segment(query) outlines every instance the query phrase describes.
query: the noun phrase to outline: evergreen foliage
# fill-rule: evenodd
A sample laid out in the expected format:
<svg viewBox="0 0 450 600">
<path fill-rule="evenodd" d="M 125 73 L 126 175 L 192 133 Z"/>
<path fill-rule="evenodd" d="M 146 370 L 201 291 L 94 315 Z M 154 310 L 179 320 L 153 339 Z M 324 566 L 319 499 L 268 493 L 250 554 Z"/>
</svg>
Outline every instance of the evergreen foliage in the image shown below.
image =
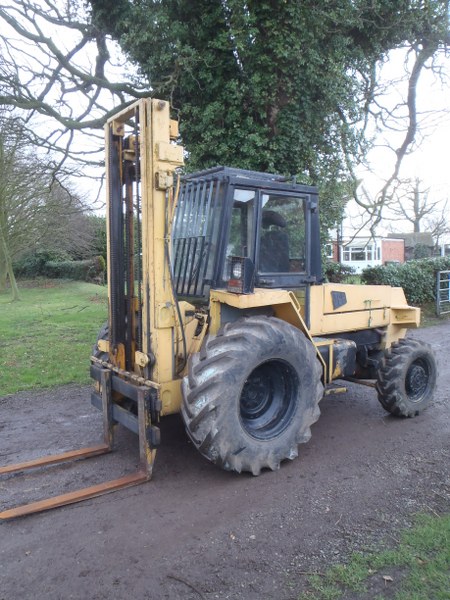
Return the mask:
<svg viewBox="0 0 450 600">
<path fill-rule="evenodd" d="M 17 261 L 14 265 L 14 272 L 18 278 L 27 278 L 46 277 L 54 279 L 67 279 L 100 283 L 105 283 L 106 263 L 102 255 L 96 256 L 92 258 L 83 260 L 71 260 L 69 256 L 64 254 L 41 251 L 32 255 L 28 255 Z"/>
<path fill-rule="evenodd" d="M 450 270 L 450 257 L 444 257 L 440 258 L 432 258 L 410 261 L 403 264 L 371 267 L 364 270 L 361 277 L 363 283 L 381 285 L 388 285 L 396 287 L 402 287 L 405 293 L 407 300 L 412 304 L 423 304 L 433 301 L 436 297 L 436 275 L 439 270 Z"/>
<path fill-rule="evenodd" d="M 343 264 L 326 260 L 324 266 L 324 273 L 326 278 L 328 282 L 333 283 L 348 283 L 350 278 L 355 274 L 354 268 Z"/>
<path fill-rule="evenodd" d="M 188 169 L 193 170 L 221 164 L 297 176 L 305 183 L 319 184 L 327 226 L 338 220 L 350 191 L 348 164 L 358 160 L 365 147 L 364 137 L 356 125 L 362 121 L 373 94 L 375 66 L 390 50 L 406 43 L 436 49 L 447 36 L 447 1 L 441 0 L 374 0 L 281 1 L 265 0 L 150 0 L 128 1 L 90 0 L 94 23 L 116 39 L 149 80 L 155 96 L 169 99 L 179 114 L 183 141 L 189 153 Z"/>
</svg>

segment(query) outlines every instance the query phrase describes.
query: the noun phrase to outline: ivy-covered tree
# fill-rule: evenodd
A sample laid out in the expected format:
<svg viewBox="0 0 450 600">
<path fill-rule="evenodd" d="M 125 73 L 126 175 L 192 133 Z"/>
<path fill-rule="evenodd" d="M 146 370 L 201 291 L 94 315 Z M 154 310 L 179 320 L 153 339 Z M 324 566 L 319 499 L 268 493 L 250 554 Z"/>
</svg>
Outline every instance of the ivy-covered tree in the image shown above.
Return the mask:
<svg viewBox="0 0 450 600">
<path fill-rule="evenodd" d="M 196 169 L 223 163 L 244 168 L 298 175 L 304 180 L 320 185 L 329 225 L 336 220 L 352 188 L 350 169 L 364 153 L 364 122 L 373 98 L 376 81 L 376 64 L 392 49 L 408 43 L 417 54 L 416 71 L 448 41 L 447 0 L 326 0 L 282 0 L 164 0 L 116 1 L 113 6 L 106 0 L 90 0 L 96 27 L 112 35 L 149 80 L 154 95 L 169 98 L 181 117 L 181 133 L 189 154 L 189 169 Z M 414 98 L 411 98 L 411 120 L 401 153 L 407 148 L 415 132 Z"/>
<path fill-rule="evenodd" d="M 398 179 L 402 159 L 414 146 L 420 124 L 416 103 L 416 92 L 421 74 L 427 68 L 439 68 L 439 60 L 449 43 L 447 0 L 195 0 L 9 0 L 0 7 L 0 103 L 12 107 L 22 116 L 30 140 L 53 153 L 55 173 L 80 163 L 86 176 L 86 164 L 98 164 L 103 154 L 101 128 L 107 117 L 136 98 L 152 95 L 169 99 L 181 118 L 183 142 L 189 153 L 188 169 L 202 168 L 218 163 L 296 175 L 304 181 L 320 184 L 325 225 L 336 221 L 347 197 L 353 196 L 369 214 L 369 218 L 378 218 Z M 396 138 L 394 150 L 387 158 L 391 171 L 379 194 L 369 204 L 358 193 L 358 166 L 372 142 L 366 128 L 368 122 L 371 130 L 393 128 L 403 139 Z M 404 98 L 393 108 L 384 103 L 385 89 L 380 88 L 379 68 L 392 49 L 402 48 L 408 56 Z M 79 146 L 80 132 L 87 132 L 88 147 Z M 126 66 L 115 40 L 131 59 Z"/>
</svg>

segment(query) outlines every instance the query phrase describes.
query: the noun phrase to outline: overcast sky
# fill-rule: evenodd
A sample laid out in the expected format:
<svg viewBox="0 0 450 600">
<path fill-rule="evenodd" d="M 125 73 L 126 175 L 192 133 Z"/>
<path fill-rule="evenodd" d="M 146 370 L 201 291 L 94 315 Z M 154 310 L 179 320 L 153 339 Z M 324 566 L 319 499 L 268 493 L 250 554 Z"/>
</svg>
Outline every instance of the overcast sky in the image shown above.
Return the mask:
<svg viewBox="0 0 450 600">
<path fill-rule="evenodd" d="M 401 179 L 421 179 L 424 189 L 430 188 L 429 195 L 430 201 L 440 200 L 443 206 L 446 199 L 450 197 L 450 166 L 449 157 L 450 135 L 450 60 L 442 55 L 438 61 L 443 70 L 444 80 L 440 79 L 430 69 L 422 73 L 417 92 L 417 103 L 420 115 L 420 132 L 418 136 L 419 146 L 404 159 L 400 173 Z M 371 172 L 361 169 L 358 174 L 371 195 L 375 197 L 386 179 L 390 175 L 395 157 L 393 151 L 387 147 L 398 148 L 402 141 L 402 133 L 397 134 L 393 131 L 385 131 L 377 137 L 380 146 L 370 152 L 369 157 Z M 390 54 L 390 59 L 383 68 L 382 72 L 387 82 L 402 77 L 405 67 L 405 55 L 403 51 L 395 51 Z M 355 229 L 361 226 L 362 219 L 354 216 L 361 211 L 354 202 L 347 204 L 346 213 L 347 217 L 344 223 L 344 235 L 353 234 Z M 377 229 L 377 233 L 384 235 L 390 230 L 405 232 L 412 230 L 412 224 L 405 220 L 401 222 L 398 218 L 394 221 L 385 220 Z M 405 99 L 405 84 L 389 85 L 385 99 L 391 107 Z M 385 211 L 386 218 L 392 216 L 390 212 Z M 360 235 L 368 234 L 366 228 Z"/>
</svg>

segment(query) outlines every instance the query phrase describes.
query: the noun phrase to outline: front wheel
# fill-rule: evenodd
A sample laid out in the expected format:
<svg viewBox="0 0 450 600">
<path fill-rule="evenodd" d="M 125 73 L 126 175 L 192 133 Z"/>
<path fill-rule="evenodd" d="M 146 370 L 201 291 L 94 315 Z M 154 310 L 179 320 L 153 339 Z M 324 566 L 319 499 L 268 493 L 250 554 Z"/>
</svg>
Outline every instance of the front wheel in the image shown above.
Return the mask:
<svg viewBox="0 0 450 600">
<path fill-rule="evenodd" d="M 436 383 L 437 369 L 433 353 L 429 345 L 420 341 L 412 339 L 403 339 L 393 344 L 386 352 L 377 375 L 376 387 L 379 401 L 386 410 L 395 416 L 404 417 L 413 417 L 418 415 L 429 403 L 432 397 Z"/>
<path fill-rule="evenodd" d="M 322 371 L 314 346 L 300 331 L 282 320 L 270 317 L 252 317 L 227 324 L 216 335 L 207 337 L 199 354 L 192 355 L 189 362 L 189 375 L 183 380 L 183 399 L 182 414 L 188 434 L 200 452 L 208 459 L 226 470 L 245 471 L 258 475 L 263 468 L 277 469 L 283 459 L 294 459 L 298 455 L 297 444 L 310 438 L 310 427 L 320 415 L 318 404 L 323 394 L 321 379 Z"/>
</svg>

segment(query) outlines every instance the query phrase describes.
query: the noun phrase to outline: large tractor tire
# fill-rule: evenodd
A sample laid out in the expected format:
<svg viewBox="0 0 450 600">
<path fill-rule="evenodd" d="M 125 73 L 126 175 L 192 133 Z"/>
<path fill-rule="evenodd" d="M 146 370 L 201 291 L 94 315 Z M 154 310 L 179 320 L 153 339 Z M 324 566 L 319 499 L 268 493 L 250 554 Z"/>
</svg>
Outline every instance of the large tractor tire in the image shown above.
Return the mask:
<svg viewBox="0 0 450 600">
<path fill-rule="evenodd" d="M 429 403 L 432 397 L 436 382 L 437 368 L 433 353 L 429 345 L 420 341 L 412 339 L 403 339 L 393 344 L 386 352 L 377 375 L 376 387 L 378 394 L 378 398 L 385 410 L 398 417 L 413 417 L 418 415 Z"/>
<path fill-rule="evenodd" d="M 257 316 L 226 324 L 216 335 L 206 337 L 200 352 L 190 357 L 188 375 L 183 382 L 183 400 L 182 413 L 188 435 L 203 456 L 224 469 L 237 472 L 246 471 L 258 476 L 262 468 L 278 469 L 282 460 L 295 458 L 298 454 L 297 444 L 309 441 L 311 426 L 320 416 L 318 404 L 324 394 L 321 381 L 322 369 L 313 345 L 300 330 L 277 318 Z"/>
</svg>

